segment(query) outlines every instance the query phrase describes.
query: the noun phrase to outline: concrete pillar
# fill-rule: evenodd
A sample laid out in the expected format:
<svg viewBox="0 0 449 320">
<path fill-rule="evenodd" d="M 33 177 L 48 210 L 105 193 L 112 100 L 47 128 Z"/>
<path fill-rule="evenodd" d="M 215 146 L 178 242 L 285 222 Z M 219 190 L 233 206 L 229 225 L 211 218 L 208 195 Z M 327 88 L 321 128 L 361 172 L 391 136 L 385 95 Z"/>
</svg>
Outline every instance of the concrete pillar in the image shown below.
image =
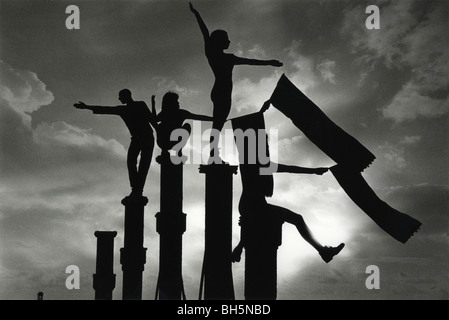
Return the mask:
<svg viewBox="0 0 449 320">
<path fill-rule="evenodd" d="M 177 164 L 173 164 L 168 153 L 164 152 L 158 157 L 157 161 L 161 166 L 160 211 L 156 215 L 156 229 L 160 236 L 160 247 L 159 272 L 157 290 L 156 296 L 161 300 L 176 300 L 185 299 L 182 275 L 182 236 L 186 229 L 186 214 L 182 212 L 183 208 L 183 163 Z"/>
<path fill-rule="evenodd" d="M 120 262 L 122 266 L 123 274 L 123 300 L 142 300 L 142 275 L 146 261 L 146 248 L 143 247 L 144 237 L 143 231 L 144 229 L 144 207 L 148 202 L 148 198 L 140 196 L 128 196 L 123 199 L 122 203 L 125 207 L 124 238 L 124 247 L 120 249 Z"/>
<path fill-rule="evenodd" d="M 206 174 L 205 217 L 205 248 L 202 279 L 204 283 L 204 300 L 231 300 L 235 298 L 234 293 L 231 256 L 232 250 L 232 226 L 233 174 L 237 174 L 237 166 L 232 166 L 228 164 L 214 164 L 210 165 L 201 165 L 199 171 Z"/>
<path fill-rule="evenodd" d="M 242 230 L 242 236 L 245 240 L 245 277 L 244 294 L 246 300 L 275 300 L 277 295 L 277 252 L 278 248 L 281 244 L 282 234 L 282 222 L 279 217 L 271 216 L 269 212 L 255 212 L 249 220 L 248 218 L 241 224 Z"/>
<path fill-rule="evenodd" d="M 93 276 L 93 287 L 95 291 L 95 300 L 112 300 L 112 295 L 116 282 L 116 276 L 113 272 L 114 243 L 114 239 L 117 235 L 117 231 L 95 231 L 94 235 L 97 239 L 96 271 L 96 272 Z"/>
</svg>

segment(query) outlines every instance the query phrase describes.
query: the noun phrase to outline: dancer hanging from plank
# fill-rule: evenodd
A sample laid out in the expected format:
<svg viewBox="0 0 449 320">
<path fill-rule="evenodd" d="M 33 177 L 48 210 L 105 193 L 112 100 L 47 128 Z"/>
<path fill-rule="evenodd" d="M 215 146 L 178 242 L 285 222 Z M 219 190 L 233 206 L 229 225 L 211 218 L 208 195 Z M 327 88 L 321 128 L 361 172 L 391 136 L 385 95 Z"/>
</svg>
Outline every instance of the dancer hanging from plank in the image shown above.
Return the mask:
<svg viewBox="0 0 449 320">
<path fill-rule="evenodd" d="M 293 224 L 304 239 L 317 250 L 323 260 L 327 263 L 344 248 L 344 242 L 336 247 L 323 246 L 315 238 L 305 222 L 302 216 L 288 209 L 270 204 L 266 201 L 266 197 L 272 197 L 274 186 L 273 176 L 261 174 L 261 164 L 250 164 L 240 163 L 240 169 L 243 189 L 239 204 L 239 210 L 241 214 L 240 224 L 242 229 L 241 241 L 234 250 L 231 257 L 232 261 L 236 262 L 240 261 L 240 257 L 243 249 L 248 242 L 259 238 L 253 236 L 254 233 L 275 239 L 276 237 L 273 233 L 276 224 L 281 224 L 285 222 Z M 245 130 L 253 128 L 260 130 L 264 128 L 264 122 L 262 113 L 268 109 L 271 101 L 266 101 L 260 111 L 260 113 L 238 118 L 232 120 L 234 130 L 239 128 Z M 317 168 L 307 168 L 296 166 L 280 164 L 276 164 L 270 167 L 276 168 L 276 172 L 282 172 L 300 174 L 314 174 L 321 175 L 328 171 L 328 168 L 321 167 Z M 246 153 L 250 151 L 245 144 L 237 145 L 239 153 Z M 262 145 L 261 141 L 257 141 L 256 145 Z"/>
</svg>

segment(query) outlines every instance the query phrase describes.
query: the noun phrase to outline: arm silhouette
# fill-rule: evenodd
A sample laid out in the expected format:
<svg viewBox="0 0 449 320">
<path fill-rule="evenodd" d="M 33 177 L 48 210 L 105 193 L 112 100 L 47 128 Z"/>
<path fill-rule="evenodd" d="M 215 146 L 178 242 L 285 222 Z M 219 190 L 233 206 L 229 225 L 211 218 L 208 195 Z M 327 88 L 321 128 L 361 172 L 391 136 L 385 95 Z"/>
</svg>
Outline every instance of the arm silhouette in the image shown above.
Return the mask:
<svg viewBox="0 0 449 320">
<path fill-rule="evenodd" d="M 210 37 L 209 31 L 207 27 L 199 13 L 193 6 L 191 2 L 189 2 L 189 6 L 191 11 L 195 16 L 197 20 L 199 26 L 204 38 L 206 44 L 209 39 L 209 35 Z"/>
<path fill-rule="evenodd" d="M 208 116 L 204 115 L 195 114 L 190 112 L 186 110 L 184 110 L 185 114 L 185 118 L 187 119 L 203 121 L 212 121 L 214 120 L 213 117 Z"/>
<path fill-rule="evenodd" d="M 269 109 L 271 102 L 271 100 L 266 100 L 268 101 L 265 101 L 263 105 L 259 111 L 259 112 L 263 113 Z"/>
<path fill-rule="evenodd" d="M 297 166 L 291 165 L 277 164 L 277 172 L 282 173 L 286 173 L 307 174 L 314 174 L 321 175 L 328 171 L 329 169 L 324 167 L 312 168 L 308 168 Z"/>
<path fill-rule="evenodd" d="M 157 129 L 158 125 L 157 112 L 156 113 L 155 102 L 155 96 L 153 95 L 151 99 L 152 105 L 151 112 L 145 102 L 143 102 L 148 110 L 148 119 L 153 128 Z"/>
<path fill-rule="evenodd" d="M 155 99 L 155 95 L 152 95 L 151 100 L 152 107 L 151 111 L 156 117 L 157 115 L 156 106 Z"/>
<path fill-rule="evenodd" d="M 270 66 L 279 67 L 283 66 L 283 63 L 277 60 L 264 60 L 254 59 L 239 57 L 235 56 L 235 62 L 233 62 L 237 65 L 244 65 L 263 66 Z"/>
<path fill-rule="evenodd" d="M 75 107 L 79 109 L 85 109 L 90 110 L 95 113 L 102 114 L 116 114 L 118 113 L 117 108 L 122 107 L 124 106 L 102 106 L 86 105 L 84 102 L 80 101 L 79 102 L 74 104 Z"/>
</svg>

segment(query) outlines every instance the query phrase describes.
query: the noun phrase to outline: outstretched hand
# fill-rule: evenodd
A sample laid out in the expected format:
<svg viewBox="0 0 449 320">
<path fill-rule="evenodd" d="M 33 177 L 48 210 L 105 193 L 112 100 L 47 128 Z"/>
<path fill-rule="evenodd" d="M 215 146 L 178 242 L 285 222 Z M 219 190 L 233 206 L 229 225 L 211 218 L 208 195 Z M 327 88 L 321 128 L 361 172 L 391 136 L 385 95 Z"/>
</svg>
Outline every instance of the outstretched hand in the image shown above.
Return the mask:
<svg viewBox="0 0 449 320">
<path fill-rule="evenodd" d="M 152 110 L 151 110 L 154 115 L 157 115 L 156 109 L 155 96 L 156 95 L 152 95 L 151 98 L 151 100 Z"/>
<path fill-rule="evenodd" d="M 272 101 L 268 100 L 266 101 L 265 101 L 261 109 L 260 110 L 261 113 L 263 113 L 268 110 L 269 106 L 270 107 L 271 102 Z"/>
<path fill-rule="evenodd" d="M 189 5 L 191 12 L 195 13 L 196 11 L 196 10 L 193 6 L 191 2 L 189 2 Z"/>
<path fill-rule="evenodd" d="M 275 67 L 279 67 L 283 66 L 283 63 L 277 60 L 272 60 L 271 59 L 270 64 Z"/>
<path fill-rule="evenodd" d="M 155 102 L 155 95 L 153 95 L 152 94 L 151 99 L 152 108 L 155 108 L 156 103 Z"/>
<path fill-rule="evenodd" d="M 322 175 L 323 174 L 329 170 L 329 168 L 321 167 L 320 168 L 316 168 L 314 173 L 318 175 Z"/>
<path fill-rule="evenodd" d="M 87 107 L 87 105 L 83 102 L 79 101 L 79 102 L 74 104 L 74 108 L 75 107 L 79 109 L 86 109 Z"/>
</svg>

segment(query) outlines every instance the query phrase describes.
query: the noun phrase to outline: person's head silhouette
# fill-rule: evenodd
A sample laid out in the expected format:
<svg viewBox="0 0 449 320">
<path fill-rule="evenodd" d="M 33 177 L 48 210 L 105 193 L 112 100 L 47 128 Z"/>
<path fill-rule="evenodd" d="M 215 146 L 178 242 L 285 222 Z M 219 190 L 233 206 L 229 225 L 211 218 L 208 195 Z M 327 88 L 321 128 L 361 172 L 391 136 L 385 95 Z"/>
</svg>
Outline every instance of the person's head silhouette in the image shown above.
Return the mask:
<svg viewBox="0 0 449 320">
<path fill-rule="evenodd" d="M 211 33 L 210 37 L 211 43 L 214 49 L 219 50 L 225 50 L 229 48 L 230 42 L 227 32 L 223 30 L 216 30 Z"/>
<path fill-rule="evenodd" d="M 125 103 L 125 104 L 133 101 L 132 99 L 132 95 L 130 90 L 128 89 L 121 89 L 119 93 L 119 98 L 120 102 Z"/>
<path fill-rule="evenodd" d="M 167 112 L 178 110 L 180 107 L 179 102 L 178 100 L 179 96 L 177 93 L 169 91 L 163 96 L 162 103 L 162 111 Z"/>
</svg>

